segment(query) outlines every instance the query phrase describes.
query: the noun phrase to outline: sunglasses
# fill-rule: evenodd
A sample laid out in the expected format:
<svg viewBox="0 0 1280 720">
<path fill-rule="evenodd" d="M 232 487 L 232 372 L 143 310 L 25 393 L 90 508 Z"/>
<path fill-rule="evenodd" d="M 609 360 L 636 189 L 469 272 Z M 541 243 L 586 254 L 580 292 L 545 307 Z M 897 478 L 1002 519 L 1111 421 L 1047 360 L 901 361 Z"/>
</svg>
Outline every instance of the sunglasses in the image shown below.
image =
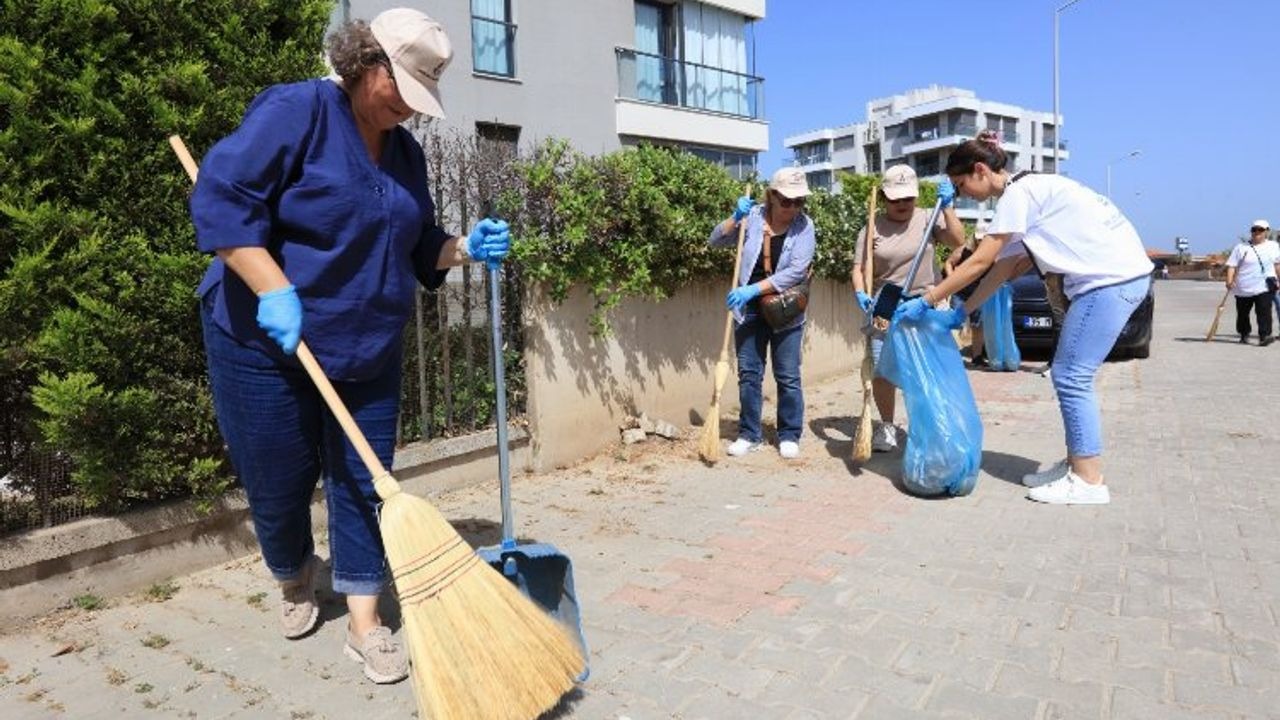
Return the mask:
<svg viewBox="0 0 1280 720">
<path fill-rule="evenodd" d="M 1251 232 L 1264 232 L 1268 231 L 1268 228 L 1256 226 L 1251 227 Z"/>
<path fill-rule="evenodd" d="M 803 197 L 793 199 L 787 198 L 779 193 L 775 193 L 775 199 L 779 206 L 783 208 L 803 207 L 805 203 L 805 199 Z"/>
<path fill-rule="evenodd" d="M 901 198 L 895 199 L 890 199 L 886 198 L 886 202 L 895 204 L 900 203 L 915 203 L 916 199 L 915 197 L 905 197 Z"/>
</svg>

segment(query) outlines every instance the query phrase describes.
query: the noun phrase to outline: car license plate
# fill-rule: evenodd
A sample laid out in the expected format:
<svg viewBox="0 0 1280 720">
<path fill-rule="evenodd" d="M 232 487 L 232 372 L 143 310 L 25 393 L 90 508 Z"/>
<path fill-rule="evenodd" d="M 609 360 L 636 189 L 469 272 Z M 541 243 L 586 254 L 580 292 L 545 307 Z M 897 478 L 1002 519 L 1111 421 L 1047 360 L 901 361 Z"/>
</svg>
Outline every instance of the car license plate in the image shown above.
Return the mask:
<svg viewBox="0 0 1280 720">
<path fill-rule="evenodd" d="M 1023 325 L 1027 328 L 1043 328 L 1047 329 L 1052 327 L 1052 317 L 1035 317 L 1029 316 L 1023 318 Z"/>
</svg>

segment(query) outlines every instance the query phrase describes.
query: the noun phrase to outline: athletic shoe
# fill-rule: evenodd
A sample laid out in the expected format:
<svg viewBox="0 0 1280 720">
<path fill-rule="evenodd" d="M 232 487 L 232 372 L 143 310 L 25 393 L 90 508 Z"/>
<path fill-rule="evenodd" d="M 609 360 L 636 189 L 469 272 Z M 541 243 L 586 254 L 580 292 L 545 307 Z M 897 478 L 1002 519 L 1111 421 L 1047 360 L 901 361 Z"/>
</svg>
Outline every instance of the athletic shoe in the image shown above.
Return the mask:
<svg viewBox="0 0 1280 720">
<path fill-rule="evenodd" d="M 1034 501 L 1050 504 L 1077 504 L 1098 505 L 1109 504 L 1110 500 L 1109 488 L 1104 484 L 1093 485 L 1086 482 L 1074 473 L 1069 471 L 1066 476 L 1042 486 L 1029 489 L 1027 498 Z"/>
<path fill-rule="evenodd" d="M 894 450 L 898 447 L 897 438 L 897 428 L 893 423 L 881 423 L 873 430 L 872 445 L 873 452 L 889 452 Z"/>
<path fill-rule="evenodd" d="M 1268 346 L 1274 342 L 1274 337 L 1269 336 L 1261 339 L 1259 343 L 1259 347 L 1264 347 Z"/>
<path fill-rule="evenodd" d="M 733 456 L 743 456 L 751 452 L 758 450 L 761 446 L 761 442 L 757 441 L 751 441 L 741 438 L 739 438 L 730 445 L 727 450 L 728 455 Z"/>
<path fill-rule="evenodd" d="M 1027 487 L 1038 487 L 1049 483 L 1059 479 L 1065 477 L 1069 469 L 1069 464 L 1067 460 L 1063 459 L 1046 469 L 1036 472 L 1027 474 L 1022 477 L 1022 484 Z"/>
<path fill-rule="evenodd" d="M 785 459 L 793 459 L 799 457 L 799 450 L 798 443 L 794 441 L 781 441 L 779 447 L 779 452 L 781 457 Z"/>
</svg>

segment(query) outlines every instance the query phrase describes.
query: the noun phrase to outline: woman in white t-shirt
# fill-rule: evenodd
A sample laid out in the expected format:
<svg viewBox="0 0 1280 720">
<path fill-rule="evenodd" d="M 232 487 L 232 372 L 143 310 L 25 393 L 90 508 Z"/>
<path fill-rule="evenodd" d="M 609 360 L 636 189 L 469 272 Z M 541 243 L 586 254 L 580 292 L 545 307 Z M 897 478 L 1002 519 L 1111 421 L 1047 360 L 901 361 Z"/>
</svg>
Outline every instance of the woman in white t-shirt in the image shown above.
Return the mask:
<svg viewBox="0 0 1280 720">
<path fill-rule="evenodd" d="M 1006 168 L 1007 157 L 994 133 L 984 133 L 953 150 L 945 169 L 959 193 L 980 201 L 997 197 L 997 205 L 983 244 L 956 272 L 921 297 L 901 305 L 895 321 L 919 320 L 933 302 L 964 287 L 995 265 L 995 282 L 1006 278 L 1030 259 L 1044 273 L 1061 273 L 1069 305 L 1052 364 L 1052 377 L 1064 422 L 1067 458 L 1044 471 L 1024 477 L 1029 499 L 1054 504 L 1107 504 L 1111 498 L 1103 477 L 1101 458 L 1103 447 L 1099 406 L 1094 391 L 1095 376 L 1130 316 L 1148 293 L 1153 268 L 1135 228 L 1108 199 L 1073 180 L 1061 176 L 1023 173 L 1012 176 Z M 982 286 L 970 299 L 971 304 L 983 302 Z M 1022 247 L 1002 254 L 1007 245 L 1020 242 Z M 990 289 L 998 283 L 983 282 Z"/>
<path fill-rule="evenodd" d="M 1266 220 L 1256 220 L 1251 227 L 1250 242 L 1238 245 L 1233 249 L 1226 262 L 1226 286 L 1236 298 L 1237 319 L 1236 326 L 1240 343 L 1245 345 L 1252 330 L 1249 314 L 1253 311 L 1257 318 L 1259 345 L 1265 347 L 1273 342 L 1272 306 L 1276 298 L 1276 279 L 1280 269 L 1280 248 L 1275 241 L 1269 239 L 1270 227 Z"/>
</svg>

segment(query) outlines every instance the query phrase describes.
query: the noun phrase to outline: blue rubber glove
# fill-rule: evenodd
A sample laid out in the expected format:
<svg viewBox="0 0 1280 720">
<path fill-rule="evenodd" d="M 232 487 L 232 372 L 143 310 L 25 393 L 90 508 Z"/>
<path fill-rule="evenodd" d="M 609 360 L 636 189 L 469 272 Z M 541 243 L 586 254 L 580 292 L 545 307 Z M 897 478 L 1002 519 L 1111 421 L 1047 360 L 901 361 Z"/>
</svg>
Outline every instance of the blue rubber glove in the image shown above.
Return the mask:
<svg viewBox="0 0 1280 720">
<path fill-rule="evenodd" d="M 870 314 L 873 308 L 873 299 L 865 292 L 860 290 L 855 292 L 856 299 L 859 306 L 865 314 Z"/>
<path fill-rule="evenodd" d="M 728 293 L 726 300 L 727 307 L 731 310 L 738 310 L 750 301 L 760 295 L 761 291 L 757 284 L 750 284 L 742 287 L 735 288 Z"/>
<path fill-rule="evenodd" d="M 946 316 L 944 323 L 947 328 L 951 330 L 958 330 L 963 326 L 967 318 L 967 313 L 962 301 L 956 300 L 953 307 L 949 310 L 943 311 Z"/>
<path fill-rule="evenodd" d="M 508 225 L 505 221 L 486 218 L 476 224 L 466 241 L 467 254 L 475 260 L 487 262 L 491 265 L 496 265 L 507 255 L 510 245 L 509 230 Z"/>
<path fill-rule="evenodd" d="M 294 285 L 287 286 L 263 293 L 258 297 L 257 324 L 279 345 L 285 354 L 292 355 L 298 347 L 302 323 L 302 307 Z"/>
<path fill-rule="evenodd" d="M 744 196 L 737 200 L 733 214 L 733 220 L 735 223 L 740 221 L 749 214 L 754 204 L 753 200 L 750 197 Z"/>
<path fill-rule="evenodd" d="M 909 300 L 900 305 L 895 311 L 891 321 L 896 322 L 900 322 L 904 321 L 914 324 L 918 324 L 924 317 L 930 307 L 923 297 L 918 297 Z"/>
<path fill-rule="evenodd" d="M 950 207 L 954 202 L 956 195 L 956 190 L 952 182 L 948 179 L 942 179 L 937 186 L 937 197 L 941 202 L 942 208 Z"/>
</svg>

